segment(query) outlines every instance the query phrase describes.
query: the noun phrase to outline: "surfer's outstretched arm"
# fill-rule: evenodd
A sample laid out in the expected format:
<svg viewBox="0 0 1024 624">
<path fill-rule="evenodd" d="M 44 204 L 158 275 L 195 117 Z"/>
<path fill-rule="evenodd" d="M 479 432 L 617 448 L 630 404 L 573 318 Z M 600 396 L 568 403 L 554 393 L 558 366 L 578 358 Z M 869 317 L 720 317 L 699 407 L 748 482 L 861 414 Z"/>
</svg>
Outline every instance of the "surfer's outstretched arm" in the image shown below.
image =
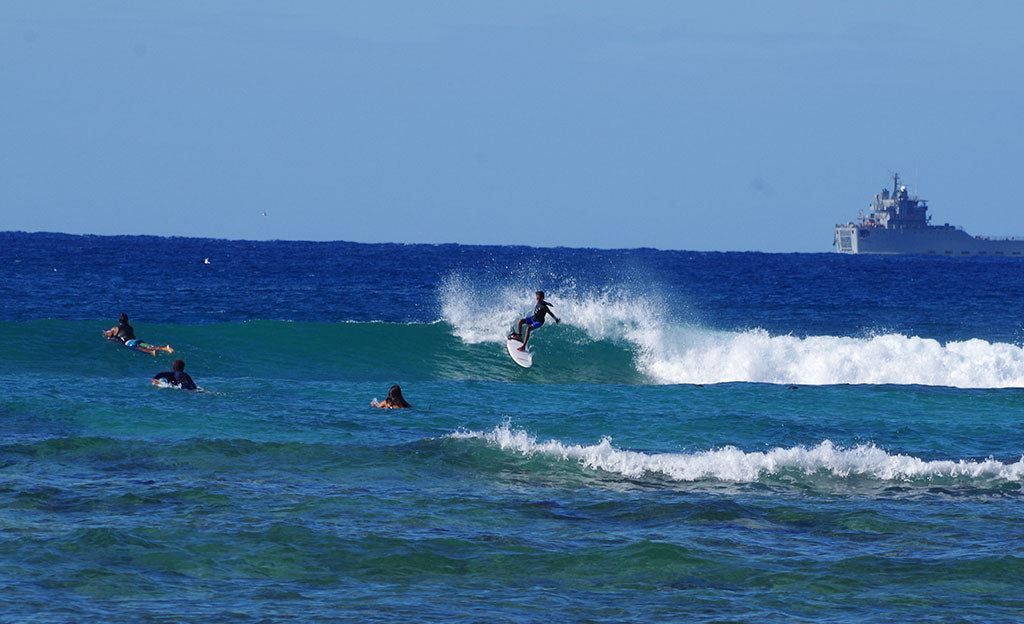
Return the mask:
<svg viewBox="0 0 1024 624">
<path fill-rule="evenodd" d="M 560 320 L 554 313 L 551 308 L 551 304 L 546 301 L 541 302 L 544 308 L 544 313 L 549 315 L 555 320 L 556 324 L 560 324 Z"/>
</svg>

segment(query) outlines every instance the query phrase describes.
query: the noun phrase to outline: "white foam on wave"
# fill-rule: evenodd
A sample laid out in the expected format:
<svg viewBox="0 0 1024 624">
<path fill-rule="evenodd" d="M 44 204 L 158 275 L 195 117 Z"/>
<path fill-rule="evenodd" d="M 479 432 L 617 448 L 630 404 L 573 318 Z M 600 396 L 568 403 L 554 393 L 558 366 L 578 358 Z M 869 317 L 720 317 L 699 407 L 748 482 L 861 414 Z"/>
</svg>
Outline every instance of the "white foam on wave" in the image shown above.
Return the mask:
<svg viewBox="0 0 1024 624">
<path fill-rule="evenodd" d="M 738 381 L 784 384 L 910 384 L 981 388 L 1024 387 L 1024 348 L 1007 343 L 993 343 L 978 339 L 943 344 L 933 339 L 891 334 L 863 338 L 824 336 L 773 336 L 763 330 L 740 332 L 715 332 L 696 328 L 660 328 L 640 343 L 639 364 L 643 371 L 660 383 L 714 383 Z"/>
<path fill-rule="evenodd" d="M 1024 387 L 1024 347 L 975 339 L 944 344 L 934 339 L 892 334 L 865 337 L 772 335 L 760 328 L 740 332 L 712 330 L 697 325 L 668 322 L 663 311 L 666 307 L 655 297 L 613 288 L 598 292 L 578 292 L 572 283 L 562 285 L 549 297 L 557 314 L 568 324 L 584 331 L 593 341 L 610 341 L 633 351 L 637 370 L 659 384 L 744 382 L 813 385 L 848 384 L 887 384 L 948 386 L 966 388 Z M 527 285 L 511 285 L 481 290 L 462 277 L 452 275 L 441 285 L 442 318 L 453 326 L 455 335 L 467 343 L 502 342 L 511 323 L 532 309 L 532 292 Z"/>
<path fill-rule="evenodd" d="M 519 318 L 531 313 L 535 302 L 532 280 L 526 279 L 496 287 L 479 287 L 461 275 L 452 274 L 443 281 L 440 288 L 442 319 L 453 326 L 455 335 L 467 343 L 504 342 L 507 331 Z M 573 326 L 584 330 L 592 340 L 618 340 L 626 344 L 639 341 L 646 332 L 661 324 L 659 312 L 661 306 L 649 296 L 639 296 L 614 287 L 597 292 L 579 293 L 574 283 L 564 281 L 558 285 L 557 292 L 549 292 L 546 297 L 558 317 Z"/>
<path fill-rule="evenodd" d="M 1014 463 L 1004 463 L 991 458 L 981 461 L 960 459 L 927 461 L 913 456 L 889 453 L 873 445 L 859 445 L 845 450 L 826 440 L 813 447 L 775 448 L 765 452 L 745 452 L 732 446 L 692 453 L 645 453 L 615 448 L 607 436 L 595 445 L 572 445 L 553 440 L 542 442 L 521 429 L 514 429 L 506 423 L 487 432 L 475 431 L 458 431 L 446 437 L 454 439 L 472 439 L 483 440 L 503 450 L 528 455 L 542 455 L 565 461 L 576 461 L 584 467 L 622 475 L 629 478 L 640 478 L 648 474 L 660 474 L 678 481 L 694 481 L 712 479 L 731 482 L 753 482 L 765 476 L 789 470 L 812 474 L 823 471 L 837 477 L 860 475 L 886 481 L 905 481 L 938 478 L 983 478 L 1007 481 L 1020 481 L 1024 476 L 1024 457 Z"/>
<path fill-rule="evenodd" d="M 510 285 L 503 286 L 486 293 L 474 288 L 467 279 L 460 275 L 454 274 L 447 277 L 440 286 L 440 298 L 442 319 L 453 326 L 454 334 L 466 343 L 474 344 L 484 342 L 503 342 L 507 330 L 520 312 L 523 296 L 522 290 Z"/>
</svg>

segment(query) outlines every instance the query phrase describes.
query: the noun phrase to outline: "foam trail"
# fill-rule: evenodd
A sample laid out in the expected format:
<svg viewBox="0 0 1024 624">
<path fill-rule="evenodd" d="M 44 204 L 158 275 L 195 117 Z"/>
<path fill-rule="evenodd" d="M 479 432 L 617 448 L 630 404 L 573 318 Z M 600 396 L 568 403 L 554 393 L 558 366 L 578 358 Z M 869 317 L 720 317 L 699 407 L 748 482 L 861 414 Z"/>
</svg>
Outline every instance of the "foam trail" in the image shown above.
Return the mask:
<svg viewBox="0 0 1024 624">
<path fill-rule="evenodd" d="M 489 432 L 471 431 L 458 431 L 447 436 L 454 439 L 480 439 L 505 450 L 529 455 L 538 454 L 566 461 L 575 460 L 586 468 L 597 469 L 631 478 L 639 478 L 647 474 L 661 474 L 678 481 L 694 481 L 710 479 L 732 482 L 753 482 L 763 477 L 787 470 L 801 471 L 809 475 L 823 470 L 838 478 L 859 475 L 886 481 L 904 481 L 937 478 L 993 479 L 1007 481 L 1021 481 L 1024 476 L 1024 457 L 1014 463 L 1004 463 L 990 458 L 982 461 L 960 459 L 929 461 L 902 454 L 892 455 L 872 445 L 860 445 L 847 449 L 840 448 L 826 440 L 813 447 L 775 448 L 766 452 L 746 452 L 731 446 L 719 449 L 692 453 L 666 453 L 650 454 L 614 448 L 607 437 L 594 445 L 567 445 L 555 440 L 541 442 L 523 430 L 515 430 L 506 422 Z"/>
<path fill-rule="evenodd" d="M 891 334 L 862 338 L 823 336 L 800 338 L 792 336 L 772 336 L 760 329 L 743 332 L 714 332 L 692 328 L 668 328 L 662 327 L 641 338 L 638 344 L 642 354 L 638 360 L 641 370 L 660 383 L 714 383 L 738 381 L 786 384 L 910 384 L 981 388 L 1024 387 L 1024 349 L 1016 345 L 989 342 L 978 339 L 942 344 L 932 339 Z"/>
</svg>

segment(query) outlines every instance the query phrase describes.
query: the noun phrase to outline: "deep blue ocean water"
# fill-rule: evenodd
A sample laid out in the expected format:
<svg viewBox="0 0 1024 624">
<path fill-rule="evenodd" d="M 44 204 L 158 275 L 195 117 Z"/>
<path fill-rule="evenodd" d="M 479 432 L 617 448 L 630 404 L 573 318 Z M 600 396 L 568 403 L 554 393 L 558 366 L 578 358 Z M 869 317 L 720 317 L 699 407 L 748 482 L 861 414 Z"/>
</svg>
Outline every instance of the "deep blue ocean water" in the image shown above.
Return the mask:
<svg viewBox="0 0 1024 624">
<path fill-rule="evenodd" d="M 855 257 L 824 254 L 697 253 L 681 251 L 275 242 L 0 233 L 0 618 L 5 621 L 302 622 L 375 621 L 1011 622 L 1024 620 L 1024 264 L 1010 258 Z M 100 336 L 126 312 L 141 340 L 173 346 L 203 393 L 151 386 L 149 379 L 174 359 L 129 351 Z M 533 337 L 534 368 L 516 368 L 502 342 L 513 321 L 530 311 L 536 289 L 544 289 L 563 323 L 546 325 Z M 399 382 L 413 410 L 377 410 L 368 405 Z"/>
</svg>

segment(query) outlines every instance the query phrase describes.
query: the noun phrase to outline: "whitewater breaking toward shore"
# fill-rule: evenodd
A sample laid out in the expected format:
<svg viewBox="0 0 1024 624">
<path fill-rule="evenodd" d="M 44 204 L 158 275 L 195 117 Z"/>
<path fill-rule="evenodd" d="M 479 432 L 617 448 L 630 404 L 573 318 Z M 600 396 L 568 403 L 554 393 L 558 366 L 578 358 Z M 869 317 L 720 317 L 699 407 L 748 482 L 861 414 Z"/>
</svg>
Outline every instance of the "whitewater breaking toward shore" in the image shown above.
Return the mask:
<svg viewBox="0 0 1024 624">
<path fill-rule="evenodd" d="M 448 435 L 450 439 L 482 440 L 503 450 L 528 455 L 541 455 L 564 461 L 575 461 L 584 467 L 622 475 L 629 478 L 640 478 L 650 473 L 660 474 L 678 481 L 695 481 L 709 479 L 733 482 L 750 482 L 788 470 L 811 474 L 823 471 L 837 477 L 859 475 L 886 481 L 910 481 L 934 478 L 990 479 L 1006 481 L 1021 481 L 1024 476 L 1024 457 L 1013 463 L 1004 463 L 991 458 L 981 461 L 964 459 L 928 460 L 908 455 L 891 454 L 873 445 L 857 445 L 850 448 L 840 448 L 827 439 L 814 446 L 777 447 L 763 452 L 746 452 L 732 446 L 690 453 L 646 453 L 615 448 L 607 437 L 592 445 L 565 444 L 557 440 L 540 441 L 525 431 L 504 423 L 489 431 L 458 431 Z"/>
</svg>

